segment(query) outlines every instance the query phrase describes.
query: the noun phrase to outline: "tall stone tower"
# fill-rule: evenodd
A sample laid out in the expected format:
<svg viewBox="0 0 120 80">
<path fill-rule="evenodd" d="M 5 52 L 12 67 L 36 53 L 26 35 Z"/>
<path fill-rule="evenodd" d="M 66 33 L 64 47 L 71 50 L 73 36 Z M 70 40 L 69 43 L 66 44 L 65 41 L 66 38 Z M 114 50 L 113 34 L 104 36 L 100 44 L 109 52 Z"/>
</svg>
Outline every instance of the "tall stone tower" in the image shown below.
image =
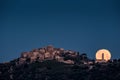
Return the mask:
<svg viewBox="0 0 120 80">
<path fill-rule="evenodd" d="M 104 53 L 102 53 L 102 61 L 104 61 Z"/>
</svg>

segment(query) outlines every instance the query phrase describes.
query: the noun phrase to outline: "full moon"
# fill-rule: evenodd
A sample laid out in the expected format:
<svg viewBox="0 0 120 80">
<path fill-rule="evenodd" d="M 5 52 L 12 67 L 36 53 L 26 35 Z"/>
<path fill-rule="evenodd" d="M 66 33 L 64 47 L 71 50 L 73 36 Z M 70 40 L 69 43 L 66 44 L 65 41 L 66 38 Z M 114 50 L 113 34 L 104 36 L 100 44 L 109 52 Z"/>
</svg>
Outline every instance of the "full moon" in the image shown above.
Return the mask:
<svg viewBox="0 0 120 80">
<path fill-rule="evenodd" d="M 105 49 L 101 49 L 97 51 L 96 54 L 96 60 L 103 60 L 107 61 L 111 59 L 111 54 L 109 50 Z"/>
</svg>

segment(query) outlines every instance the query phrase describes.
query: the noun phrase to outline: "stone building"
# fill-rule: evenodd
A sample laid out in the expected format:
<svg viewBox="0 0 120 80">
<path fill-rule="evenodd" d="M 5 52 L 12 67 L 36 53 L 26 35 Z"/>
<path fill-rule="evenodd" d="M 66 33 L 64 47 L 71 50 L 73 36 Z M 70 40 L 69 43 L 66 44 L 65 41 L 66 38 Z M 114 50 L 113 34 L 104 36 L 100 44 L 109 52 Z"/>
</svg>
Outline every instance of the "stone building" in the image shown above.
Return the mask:
<svg viewBox="0 0 120 80">
<path fill-rule="evenodd" d="M 54 47 L 51 45 L 49 45 L 46 47 L 46 51 L 50 53 L 52 53 L 54 51 Z"/>
<path fill-rule="evenodd" d="M 74 63 L 72 61 L 68 60 L 69 61 L 64 61 L 64 56 L 65 58 L 64 54 L 65 55 L 73 57 L 77 56 L 77 53 L 75 51 L 69 50 L 65 50 L 62 48 L 55 48 L 51 45 L 49 45 L 43 48 L 41 48 L 35 49 L 29 52 L 24 52 L 22 53 L 20 58 L 19 61 L 20 64 L 25 63 L 26 60 L 29 59 L 31 63 L 32 62 L 33 62 L 37 60 L 40 61 L 49 60 L 53 60 L 54 59 L 60 62 L 69 63 Z"/>
</svg>

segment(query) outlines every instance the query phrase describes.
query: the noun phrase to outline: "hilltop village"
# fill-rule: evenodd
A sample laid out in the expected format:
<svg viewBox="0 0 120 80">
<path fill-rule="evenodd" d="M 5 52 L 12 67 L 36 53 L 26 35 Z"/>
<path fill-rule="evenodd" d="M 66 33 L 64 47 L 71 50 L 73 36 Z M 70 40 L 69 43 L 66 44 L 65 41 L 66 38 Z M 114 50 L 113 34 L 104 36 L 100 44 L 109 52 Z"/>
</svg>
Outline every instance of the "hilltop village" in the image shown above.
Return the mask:
<svg viewBox="0 0 120 80">
<path fill-rule="evenodd" d="M 102 52 L 102 58 L 98 60 L 92 60 L 87 57 L 87 54 L 83 53 L 82 54 L 78 52 L 71 50 L 65 50 L 62 48 L 56 48 L 51 45 L 48 45 L 48 46 L 41 48 L 31 50 L 33 51 L 26 52 L 22 52 L 19 58 L 9 61 L 11 62 L 0 63 L 0 80 L 120 80 L 120 59 L 117 60 L 117 59 L 106 61 L 105 60 L 105 56 Z"/>
<path fill-rule="evenodd" d="M 65 50 L 62 48 L 55 48 L 51 45 L 48 45 L 48 46 L 41 48 L 35 49 L 29 52 L 25 52 L 21 53 L 21 56 L 20 56 L 18 64 L 22 64 L 28 62 L 29 61 L 31 63 L 37 61 L 41 62 L 47 60 L 57 60 L 57 61 L 69 64 L 74 64 L 75 63 L 73 59 L 78 58 L 76 57 L 80 56 L 79 52 L 74 51 L 70 50 Z M 81 57 L 82 59 L 87 58 L 87 55 L 86 54 L 82 54 Z"/>
</svg>

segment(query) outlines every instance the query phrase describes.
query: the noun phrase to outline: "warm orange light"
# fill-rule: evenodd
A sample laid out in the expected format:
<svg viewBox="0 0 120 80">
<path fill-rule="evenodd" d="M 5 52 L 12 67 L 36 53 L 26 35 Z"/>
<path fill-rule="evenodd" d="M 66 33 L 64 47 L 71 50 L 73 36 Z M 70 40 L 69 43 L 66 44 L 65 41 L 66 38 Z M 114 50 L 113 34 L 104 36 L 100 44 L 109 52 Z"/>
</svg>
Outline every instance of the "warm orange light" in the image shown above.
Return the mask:
<svg viewBox="0 0 120 80">
<path fill-rule="evenodd" d="M 111 54 L 109 50 L 105 49 L 101 49 L 97 51 L 96 56 L 97 61 L 98 60 L 102 60 L 103 59 L 107 61 L 111 59 Z"/>
</svg>

